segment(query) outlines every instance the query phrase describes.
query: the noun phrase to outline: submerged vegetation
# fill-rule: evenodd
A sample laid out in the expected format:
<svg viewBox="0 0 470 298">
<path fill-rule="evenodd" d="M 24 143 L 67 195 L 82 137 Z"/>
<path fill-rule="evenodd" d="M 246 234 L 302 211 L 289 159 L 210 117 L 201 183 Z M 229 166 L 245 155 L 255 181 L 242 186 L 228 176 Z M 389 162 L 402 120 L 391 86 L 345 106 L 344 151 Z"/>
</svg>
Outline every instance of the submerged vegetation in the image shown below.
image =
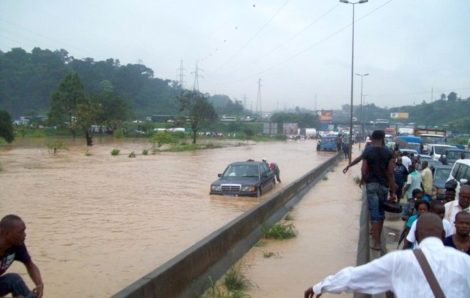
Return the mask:
<svg viewBox="0 0 470 298">
<path fill-rule="evenodd" d="M 269 228 L 263 227 L 262 231 L 265 238 L 270 239 L 275 239 L 279 240 L 288 239 L 296 237 L 296 232 L 294 224 L 278 223 Z"/>
<path fill-rule="evenodd" d="M 215 283 L 210 278 L 210 287 L 200 298 L 247 298 L 251 297 L 245 291 L 253 286 L 252 281 L 248 280 L 239 267 L 231 267 L 219 282 Z"/>
</svg>

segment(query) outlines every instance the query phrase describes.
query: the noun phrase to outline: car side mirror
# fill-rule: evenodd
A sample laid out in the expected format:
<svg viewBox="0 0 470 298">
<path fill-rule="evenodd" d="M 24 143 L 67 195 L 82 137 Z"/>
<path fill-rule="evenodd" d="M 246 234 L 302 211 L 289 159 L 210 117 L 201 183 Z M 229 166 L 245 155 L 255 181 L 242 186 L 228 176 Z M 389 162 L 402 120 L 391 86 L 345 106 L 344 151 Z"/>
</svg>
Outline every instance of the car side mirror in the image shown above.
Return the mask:
<svg viewBox="0 0 470 298">
<path fill-rule="evenodd" d="M 222 174 L 220 173 L 219 172 L 218 177 L 222 177 Z"/>
</svg>

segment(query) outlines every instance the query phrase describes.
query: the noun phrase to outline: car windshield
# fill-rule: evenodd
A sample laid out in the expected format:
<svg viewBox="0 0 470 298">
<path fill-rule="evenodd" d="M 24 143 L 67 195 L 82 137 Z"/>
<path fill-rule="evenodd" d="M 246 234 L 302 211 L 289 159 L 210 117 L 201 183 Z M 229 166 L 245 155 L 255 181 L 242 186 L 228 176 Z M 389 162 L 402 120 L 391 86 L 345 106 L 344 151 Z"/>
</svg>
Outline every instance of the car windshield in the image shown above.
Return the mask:
<svg viewBox="0 0 470 298">
<path fill-rule="evenodd" d="M 422 142 L 424 144 L 441 144 L 445 143 L 445 138 L 440 136 L 421 136 Z"/>
<path fill-rule="evenodd" d="M 434 179 L 435 181 L 440 180 L 440 181 L 444 180 L 445 181 L 449 177 L 451 169 L 449 168 L 438 168 L 437 170 L 436 168 L 434 175 Z"/>
<path fill-rule="evenodd" d="M 434 146 L 434 149 L 435 153 L 440 155 L 444 154 L 445 150 L 446 150 L 450 147 L 442 146 Z"/>
<path fill-rule="evenodd" d="M 456 160 L 460 158 L 462 153 L 461 151 L 448 151 L 446 157 L 448 158 L 446 159 L 452 160 Z"/>
<path fill-rule="evenodd" d="M 420 147 L 420 144 L 418 143 L 407 143 L 402 146 L 403 149 L 412 149 L 418 151 Z"/>
<path fill-rule="evenodd" d="M 230 165 L 226 170 L 223 175 L 223 177 L 233 178 L 234 177 L 258 177 L 259 175 L 258 170 L 258 166 L 255 164 L 251 165 Z"/>
</svg>

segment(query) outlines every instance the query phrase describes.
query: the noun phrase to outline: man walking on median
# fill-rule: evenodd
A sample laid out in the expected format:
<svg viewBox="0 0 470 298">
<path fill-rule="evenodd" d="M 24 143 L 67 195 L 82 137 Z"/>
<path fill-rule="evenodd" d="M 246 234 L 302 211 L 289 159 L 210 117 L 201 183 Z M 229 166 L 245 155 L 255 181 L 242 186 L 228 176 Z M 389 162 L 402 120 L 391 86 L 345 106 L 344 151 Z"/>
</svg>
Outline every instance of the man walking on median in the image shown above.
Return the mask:
<svg viewBox="0 0 470 298">
<path fill-rule="evenodd" d="M 377 250 L 381 250 L 381 234 L 385 217 L 384 208 L 384 204 L 387 200 L 389 192 L 392 199 L 396 199 L 396 188 L 394 176 L 394 170 L 395 164 L 392 152 L 388 148 L 383 146 L 385 135 L 384 130 L 377 130 L 373 132 L 371 137 L 372 145 L 366 148 L 361 155 L 364 163 L 362 175 L 366 185 L 366 191 L 371 227 L 371 231 L 373 242 L 372 249 Z"/>
<path fill-rule="evenodd" d="M 384 256 L 369 263 L 356 267 L 346 267 L 335 274 L 327 277 L 322 281 L 307 289 L 304 294 L 304 298 L 313 298 L 327 292 L 334 293 L 348 292 L 352 291 L 367 294 L 377 294 L 391 291 L 399 298 L 408 297 L 412 298 L 421 297 L 436 297 L 434 293 L 413 250 L 402 250 L 388 253 Z M 437 281 L 437 286 L 442 290 L 445 297 L 452 298 L 468 297 L 470 292 L 470 282 L 468 277 L 470 270 L 470 257 L 464 253 L 453 248 L 444 246 L 442 241 L 444 234 L 441 218 L 435 214 L 426 213 L 419 218 L 417 224 L 416 238 L 419 243 L 420 250 L 429 264 L 431 272 Z"/>
</svg>

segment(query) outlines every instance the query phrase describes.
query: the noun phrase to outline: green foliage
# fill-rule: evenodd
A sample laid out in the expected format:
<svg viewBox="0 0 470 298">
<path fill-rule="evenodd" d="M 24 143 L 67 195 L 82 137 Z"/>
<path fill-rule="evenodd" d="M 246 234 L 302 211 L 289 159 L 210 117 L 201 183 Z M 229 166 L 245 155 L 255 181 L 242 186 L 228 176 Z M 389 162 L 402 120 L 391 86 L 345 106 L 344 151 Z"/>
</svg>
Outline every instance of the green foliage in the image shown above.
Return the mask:
<svg viewBox="0 0 470 298">
<path fill-rule="evenodd" d="M 148 149 L 144 149 L 142 152 L 142 155 L 148 155 Z"/>
<path fill-rule="evenodd" d="M 224 285 L 227 289 L 228 291 L 233 292 L 242 292 L 246 290 L 250 287 L 251 287 L 251 283 L 240 270 L 233 267 L 225 274 L 224 279 Z"/>
<path fill-rule="evenodd" d="M 119 139 L 124 138 L 125 134 L 124 135 L 124 130 L 122 128 L 118 128 L 113 131 L 113 137 L 117 139 Z"/>
<path fill-rule="evenodd" d="M 157 133 L 152 136 L 151 141 L 155 147 L 156 144 L 159 148 L 160 147 L 165 144 L 171 144 L 176 142 L 176 139 L 172 132 L 163 131 Z"/>
<path fill-rule="evenodd" d="M 3 138 L 6 142 L 11 143 L 14 139 L 14 131 L 10 114 L 4 110 L 0 109 L 0 138 Z"/>
<path fill-rule="evenodd" d="M 302 112 L 298 109 L 297 113 L 291 113 L 279 112 L 272 115 L 270 119 L 271 122 L 282 123 L 298 123 L 300 128 L 319 128 L 319 118 L 317 114 L 312 113 Z"/>
<path fill-rule="evenodd" d="M 50 152 L 52 151 L 54 155 L 60 150 L 67 149 L 67 148 L 63 140 L 57 139 L 51 139 L 47 141 L 46 145 L 48 149 L 49 153 Z"/>
<path fill-rule="evenodd" d="M 115 148 L 113 150 L 112 148 L 111 154 L 112 156 L 116 156 L 120 154 L 120 150 Z"/>
<path fill-rule="evenodd" d="M 292 217 L 291 213 L 288 213 L 284 218 L 284 220 L 288 221 L 292 221 L 293 219 L 293 215 Z"/>
<path fill-rule="evenodd" d="M 52 97 L 48 118 L 51 125 L 55 125 L 59 127 L 67 127 L 71 128 L 75 122 L 78 106 L 86 103 L 87 100 L 85 95 L 85 91 L 78 75 L 79 74 L 73 73 L 67 75 L 60 83 L 57 89 L 52 94 L 51 99 Z"/>
<path fill-rule="evenodd" d="M 179 96 L 180 110 L 185 118 L 188 119 L 191 125 L 191 129 L 193 134 L 193 144 L 196 144 L 197 134 L 204 122 L 212 122 L 216 120 L 218 116 L 213 106 L 208 102 L 206 97 L 202 94 L 198 92 L 190 92 L 188 91 Z"/>
<path fill-rule="evenodd" d="M 130 158 L 136 158 L 136 155 L 134 151 L 133 151 L 127 156 Z"/>
<path fill-rule="evenodd" d="M 265 238 L 270 239 L 279 239 L 277 240 L 285 239 L 289 239 L 295 237 L 296 237 L 296 233 L 295 228 L 293 224 L 278 223 L 269 228 L 263 227 L 263 233 Z"/>
<path fill-rule="evenodd" d="M 265 252 L 267 251 L 263 252 L 263 257 L 266 258 L 270 258 L 276 254 L 273 252 Z"/>
<path fill-rule="evenodd" d="M 247 127 L 245 127 L 243 131 L 245 135 L 246 139 L 251 140 L 255 133 L 251 128 Z"/>
</svg>

